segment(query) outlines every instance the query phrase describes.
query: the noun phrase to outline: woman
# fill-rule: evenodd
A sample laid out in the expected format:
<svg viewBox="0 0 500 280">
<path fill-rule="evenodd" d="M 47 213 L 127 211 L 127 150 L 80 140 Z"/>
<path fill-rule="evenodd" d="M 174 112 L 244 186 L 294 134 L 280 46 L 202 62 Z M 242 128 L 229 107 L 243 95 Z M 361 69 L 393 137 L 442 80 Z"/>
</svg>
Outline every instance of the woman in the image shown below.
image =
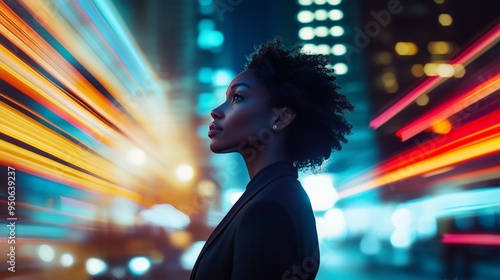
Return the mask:
<svg viewBox="0 0 500 280">
<path fill-rule="evenodd" d="M 274 41 L 260 45 L 250 57 L 245 70 L 234 78 L 226 92 L 226 101 L 211 112 L 213 120 L 208 135 L 211 139 L 210 148 L 213 153 L 236 152 L 242 154 L 251 179 L 242 195 L 210 236 L 200 254 L 191 274 L 191 279 L 214 280 L 233 279 L 237 280 L 296 279 L 315 279 L 319 266 L 319 251 L 315 220 L 309 199 L 298 180 L 297 169 L 317 169 L 330 156 L 332 149 L 341 150 L 341 142 L 346 142 L 345 135 L 350 133 L 351 125 L 347 123 L 343 115 L 347 111 L 353 110 L 353 106 L 338 92 L 332 68 L 327 67 L 328 57 L 301 53 L 298 45 L 287 51 L 277 37 Z"/>
</svg>

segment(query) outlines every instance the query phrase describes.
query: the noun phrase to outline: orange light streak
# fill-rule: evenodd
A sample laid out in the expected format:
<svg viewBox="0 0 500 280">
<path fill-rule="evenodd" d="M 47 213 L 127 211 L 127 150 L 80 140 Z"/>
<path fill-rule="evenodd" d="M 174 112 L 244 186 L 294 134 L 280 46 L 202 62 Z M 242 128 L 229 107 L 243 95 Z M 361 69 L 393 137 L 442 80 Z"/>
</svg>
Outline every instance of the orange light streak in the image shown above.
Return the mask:
<svg viewBox="0 0 500 280">
<path fill-rule="evenodd" d="M 63 57 L 49 44 L 29 26 L 23 22 L 21 18 L 2 2 L 0 2 L 0 32 L 15 45 L 51 74 L 91 108 L 105 118 L 109 122 L 124 127 L 132 125 L 127 116 L 123 113 L 107 99 L 89 82 Z"/>
<path fill-rule="evenodd" d="M 0 62 L 0 74 L 1 78 L 41 104 L 50 109 L 67 121 L 82 130 L 92 135 L 99 135 L 99 127 L 109 127 L 108 125 L 92 114 L 87 111 L 81 104 L 72 99 L 58 87 L 20 59 L 14 54 L 0 44 L 0 52 L 4 58 Z"/>
<path fill-rule="evenodd" d="M 416 157 L 423 158 L 427 158 L 448 152 L 455 149 L 458 149 L 467 144 L 500 132 L 500 109 L 490 114 L 467 124 L 461 127 L 449 134 L 441 136 L 423 143 L 419 143 L 416 147 L 402 153 L 398 156 L 387 161 L 379 165 L 377 172 L 382 173 L 401 168 L 406 165 L 409 160 Z"/>
<path fill-rule="evenodd" d="M 371 180 L 377 176 L 381 176 L 392 172 L 393 174 L 404 173 L 411 168 L 412 164 L 416 162 L 421 161 L 456 150 L 485 138 L 500 134 L 500 110 L 497 110 L 479 119 L 468 123 L 446 135 L 443 135 L 425 142 L 416 144 L 416 147 L 409 149 L 381 163 L 371 170 L 367 170 L 349 182 L 348 186 L 355 186 Z"/>
<path fill-rule="evenodd" d="M 83 65 L 116 100 L 122 104 L 126 111 L 130 113 L 135 120 L 141 124 L 141 127 L 145 128 L 154 136 L 154 130 L 149 124 L 147 120 L 147 115 L 142 111 L 140 106 L 130 101 L 130 96 L 133 96 L 127 88 L 125 88 L 118 78 L 113 75 L 114 69 L 109 69 L 102 61 L 94 58 L 99 57 L 78 34 L 80 33 L 73 28 L 55 11 L 51 10 L 48 3 L 41 1 L 20 0 L 19 2 L 36 18 L 41 18 L 46 19 L 40 22 L 49 32 L 55 38 Z"/>
<path fill-rule="evenodd" d="M 115 154 L 121 155 L 125 154 L 132 148 L 138 146 L 84 108 L 81 104 L 71 98 L 59 88 L 17 57 L 3 46 L 0 44 L 0 53 L 4 54 L 3 58 L 0 62 L 0 74 L 3 79 L 31 98 L 48 108 L 78 128 L 93 136 L 99 135 L 98 140 L 108 144 L 115 150 Z M 153 172 L 158 178 L 162 178 L 167 184 L 172 182 L 172 172 L 165 172 L 165 167 L 153 158 L 148 159 L 149 170 Z M 140 141 L 142 135 L 137 132 L 134 136 L 143 146 L 148 144 L 146 141 Z M 145 147 L 149 154 L 155 155 L 150 146 Z M 137 170 L 133 172 L 141 172 Z"/>
<path fill-rule="evenodd" d="M 117 101 L 121 103 L 125 110 L 137 123 L 118 120 L 110 120 L 115 127 L 128 138 L 124 145 L 122 140 L 114 143 L 124 147 L 122 152 L 126 153 L 131 147 L 140 147 L 148 156 L 148 161 L 159 177 L 170 183 L 172 182 L 173 172 L 165 173 L 165 167 L 172 167 L 179 164 L 157 152 L 165 145 L 165 135 L 171 139 L 179 138 L 177 130 L 169 128 L 172 132 L 167 134 L 164 127 L 156 127 L 157 125 L 143 108 L 142 105 L 150 106 L 163 113 L 164 108 L 157 108 L 159 102 L 150 98 L 146 100 L 135 100 L 130 91 L 114 73 L 124 69 L 111 69 L 102 61 L 98 58 L 99 56 L 80 35 L 79 31 L 71 26 L 54 7 L 50 8 L 51 2 L 39 1 L 20 0 L 19 2 L 25 7 L 27 11 L 40 21 L 41 25 L 57 40 L 81 63 Z M 192 158 L 192 151 L 177 143 L 169 142 L 170 146 L 177 145 L 175 154 L 179 154 L 184 158 Z M 93 136 L 103 134 L 98 131 L 90 131 L 89 134 Z M 104 126 L 102 131 L 108 131 L 108 126 Z M 165 116 L 157 116 L 161 118 Z"/>
<path fill-rule="evenodd" d="M 492 167 L 460 174 L 446 177 L 437 181 L 436 180 L 436 184 L 448 183 L 452 182 L 457 185 L 464 185 L 477 182 L 494 179 L 500 178 L 500 166 Z"/>
<path fill-rule="evenodd" d="M 500 151 L 500 134 L 496 134 L 482 141 L 471 143 L 453 151 L 437 156 L 406 166 L 404 172 L 397 170 L 387 173 L 361 184 L 339 191 L 339 199 L 345 198 L 351 196 L 385 185 L 422 174 L 427 172 L 452 165 L 479 157 L 484 156 Z"/>
</svg>

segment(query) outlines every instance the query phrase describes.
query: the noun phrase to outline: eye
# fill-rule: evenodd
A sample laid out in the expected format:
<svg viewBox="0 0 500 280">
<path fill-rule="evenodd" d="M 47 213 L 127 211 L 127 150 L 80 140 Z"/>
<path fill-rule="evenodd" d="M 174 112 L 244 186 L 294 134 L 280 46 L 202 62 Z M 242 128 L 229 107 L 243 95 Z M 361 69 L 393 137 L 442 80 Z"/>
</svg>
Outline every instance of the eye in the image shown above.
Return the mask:
<svg viewBox="0 0 500 280">
<path fill-rule="evenodd" d="M 236 93 L 234 93 L 232 97 L 232 102 L 234 103 L 235 101 L 239 101 L 244 99 L 242 96 Z"/>
</svg>

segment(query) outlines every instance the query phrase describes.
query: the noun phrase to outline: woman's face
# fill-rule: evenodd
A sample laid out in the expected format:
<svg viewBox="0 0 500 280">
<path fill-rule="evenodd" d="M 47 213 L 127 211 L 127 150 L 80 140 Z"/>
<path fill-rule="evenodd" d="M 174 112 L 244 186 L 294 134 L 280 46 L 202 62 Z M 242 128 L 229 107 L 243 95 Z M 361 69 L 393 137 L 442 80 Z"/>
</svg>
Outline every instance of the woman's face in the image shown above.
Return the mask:
<svg viewBox="0 0 500 280">
<path fill-rule="evenodd" d="M 252 70 L 246 70 L 235 77 L 226 90 L 226 101 L 212 111 L 211 115 L 214 120 L 210 126 L 210 130 L 208 134 L 211 139 L 210 146 L 211 151 L 215 153 L 225 153 L 238 151 L 238 146 L 254 141 L 259 132 L 270 127 L 272 114 L 269 90 L 261 84 Z"/>
</svg>

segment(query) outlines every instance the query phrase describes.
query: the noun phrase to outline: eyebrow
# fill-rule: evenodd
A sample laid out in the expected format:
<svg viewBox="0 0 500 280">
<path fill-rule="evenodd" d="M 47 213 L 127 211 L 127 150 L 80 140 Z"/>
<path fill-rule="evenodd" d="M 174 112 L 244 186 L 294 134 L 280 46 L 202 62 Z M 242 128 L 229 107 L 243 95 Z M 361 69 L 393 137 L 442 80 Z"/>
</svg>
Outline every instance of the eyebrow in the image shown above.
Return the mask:
<svg viewBox="0 0 500 280">
<path fill-rule="evenodd" d="M 249 85 L 245 83 L 235 83 L 237 84 L 233 84 L 231 87 L 231 89 L 233 89 L 239 86 L 244 86 L 248 88 L 249 89 L 251 89 Z"/>
</svg>

